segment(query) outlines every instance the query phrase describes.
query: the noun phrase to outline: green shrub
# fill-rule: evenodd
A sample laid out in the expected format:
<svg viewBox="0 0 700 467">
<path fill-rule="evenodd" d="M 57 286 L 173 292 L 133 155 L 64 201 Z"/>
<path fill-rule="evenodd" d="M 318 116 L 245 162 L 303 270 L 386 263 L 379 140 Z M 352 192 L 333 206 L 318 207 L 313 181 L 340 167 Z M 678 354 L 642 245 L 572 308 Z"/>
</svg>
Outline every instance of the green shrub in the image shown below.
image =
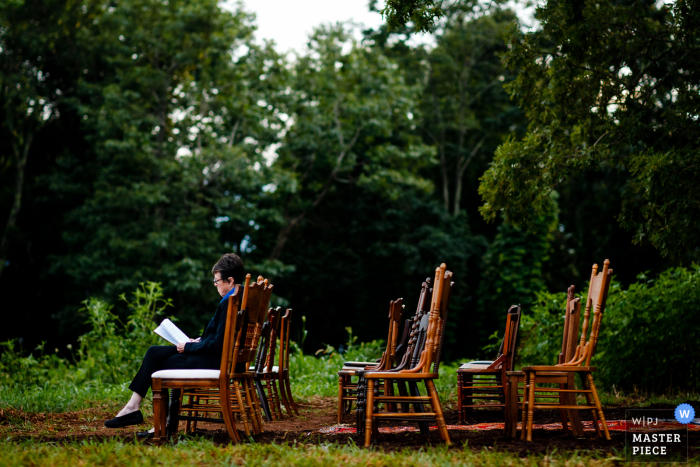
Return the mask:
<svg viewBox="0 0 700 467">
<path fill-rule="evenodd" d="M 171 301 L 164 299 L 161 284 L 149 282 L 141 285 L 134 293 L 131 302 L 123 295 L 119 298 L 125 301 L 131 312 L 125 325 L 112 311 L 112 306 L 100 300 L 91 298 L 83 302 L 91 330 L 79 338 L 79 345 L 73 362 L 60 357 L 57 353 L 46 353 L 44 343 L 38 346 L 34 354 L 24 355 L 16 351 L 14 341 L 1 342 L 2 350 L 0 354 L 0 403 L 16 407 L 22 405 L 26 410 L 45 411 L 58 411 L 84 407 L 92 401 L 96 402 L 114 398 L 124 393 L 126 384 L 137 370 L 148 347 L 159 342 L 160 338 L 153 331 L 156 317 L 161 314 Z"/>
<path fill-rule="evenodd" d="M 592 364 L 598 368 L 597 383 L 608 388 L 656 390 L 697 390 L 700 379 L 700 359 L 694 357 L 700 354 L 700 314 L 697 309 L 700 302 L 700 268 L 696 264 L 692 269 L 673 268 L 663 272 L 656 280 L 640 274 L 637 281 L 624 291 L 613 279 L 602 323 L 600 337 Z M 536 304 L 529 310 L 524 310 L 521 331 L 522 341 L 519 358 L 523 365 L 534 364 L 554 364 L 560 351 L 564 318 L 565 294 L 553 294 L 545 292 L 538 294 Z M 583 290 L 580 295 L 585 298 L 588 290 Z"/>
</svg>

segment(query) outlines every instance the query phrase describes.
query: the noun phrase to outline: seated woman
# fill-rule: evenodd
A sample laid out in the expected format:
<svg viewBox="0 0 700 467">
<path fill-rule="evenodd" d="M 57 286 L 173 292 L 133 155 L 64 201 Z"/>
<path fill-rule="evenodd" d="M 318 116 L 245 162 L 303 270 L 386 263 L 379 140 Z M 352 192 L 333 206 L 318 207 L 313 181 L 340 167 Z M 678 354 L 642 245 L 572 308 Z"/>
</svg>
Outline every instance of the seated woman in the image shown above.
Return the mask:
<svg viewBox="0 0 700 467">
<path fill-rule="evenodd" d="M 208 324 L 201 338 L 193 339 L 189 342 L 182 342 L 174 346 L 170 345 L 162 346 L 151 346 L 146 353 L 140 368 L 129 387 L 133 393 L 130 400 L 115 418 L 105 422 L 105 426 L 109 428 L 118 428 L 143 423 L 143 416 L 140 410 L 141 403 L 152 384 L 151 375 L 157 371 L 165 369 L 219 369 L 225 331 L 227 307 L 227 298 L 234 293 L 236 286 L 242 284 L 245 276 L 244 266 L 240 257 L 234 254 L 224 254 L 212 268 L 214 276 L 213 282 L 222 298 L 214 315 Z M 139 436 L 148 436 L 145 432 Z"/>
</svg>

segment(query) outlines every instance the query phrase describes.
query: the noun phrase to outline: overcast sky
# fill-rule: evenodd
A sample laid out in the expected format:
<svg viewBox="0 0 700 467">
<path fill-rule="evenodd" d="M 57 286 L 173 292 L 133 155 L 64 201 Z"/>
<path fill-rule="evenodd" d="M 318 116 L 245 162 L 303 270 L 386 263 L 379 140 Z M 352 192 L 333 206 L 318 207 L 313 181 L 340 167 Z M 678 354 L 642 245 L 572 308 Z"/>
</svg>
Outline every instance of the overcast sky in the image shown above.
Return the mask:
<svg viewBox="0 0 700 467">
<path fill-rule="evenodd" d="M 273 39 L 277 45 L 277 50 L 283 52 L 294 50 L 302 50 L 305 46 L 309 35 L 315 26 L 325 23 L 332 23 L 351 20 L 373 28 L 379 26 L 383 21 L 380 13 L 371 13 L 368 8 L 368 0 L 243 0 L 244 10 L 257 14 L 255 23 L 258 27 L 256 37 L 260 39 Z M 382 7 L 385 1 L 379 0 L 378 6 Z"/>
<path fill-rule="evenodd" d="M 255 13 L 256 17 L 255 23 L 258 28 L 255 35 L 259 39 L 273 39 L 279 52 L 300 51 L 304 49 L 309 35 L 315 26 L 325 23 L 335 23 L 339 21 L 351 21 L 375 28 L 382 24 L 383 20 L 380 13 L 370 12 L 368 6 L 369 0 L 242 0 L 245 11 Z M 523 6 L 524 1 L 511 0 L 508 5 L 516 10 L 522 21 L 528 24 L 532 22 L 532 7 L 528 8 Z M 429 34 L 416 34 L 411 39 L 410 43 L 433 43 L 433 37 Z M 235 0 L 225 0 L 223 4 L 225 8 L 235 6 Z M 385 4 L 385 0 L 378 0 L 377 7 L 381 10 Z"/>
</svg>

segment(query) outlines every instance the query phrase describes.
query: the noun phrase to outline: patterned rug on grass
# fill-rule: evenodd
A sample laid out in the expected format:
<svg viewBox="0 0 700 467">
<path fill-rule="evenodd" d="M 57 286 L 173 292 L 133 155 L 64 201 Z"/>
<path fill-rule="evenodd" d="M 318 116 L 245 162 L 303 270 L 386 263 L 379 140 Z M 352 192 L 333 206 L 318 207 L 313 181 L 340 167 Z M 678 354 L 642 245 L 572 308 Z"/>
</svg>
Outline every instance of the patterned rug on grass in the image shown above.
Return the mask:
<svg viewBox="0 0 700 467">
<path fill-rule="evenodd" d="M 657 425 L 650 427 L 645 427 L 633 426 L 632 423 L 622 420 L 616 420 L 612 421 L 607 421 L 608 430 L 613 431 L 656 431 L 678 429 L 685 427 L 674 420 L 659 420 Z M 482 423 L 471 425 L 447 425 L 448 431 L 477 431 L 500 430 L 504 430 L 504 423 Z M 330 434 L 345 433 L 352 434 L 356 433 L 356 428 L 352 426 L 344 424 L 339 424 L 326 427 L 319 429 L 319 433 Z M 419 428 L 415 426 L 399 426 L 397 427 L 380 427 L 378 432 L 385 433 L 420 432 Z M 551 424 L 534 424 L 532 429 L 557 430 L 563 429 L 561 423 L 553 423 Z M 700 419 L 696 419 L 688 425 L 688 431 L 700 431 Z M 581 421 L 584 431 L 595 431 L 593 422 L 589 421 Z M 437 426 L 430 426 L 430 430 L 437 430 Z M 517 429 L 521 428 L 520 422 Z"/>
</svg>

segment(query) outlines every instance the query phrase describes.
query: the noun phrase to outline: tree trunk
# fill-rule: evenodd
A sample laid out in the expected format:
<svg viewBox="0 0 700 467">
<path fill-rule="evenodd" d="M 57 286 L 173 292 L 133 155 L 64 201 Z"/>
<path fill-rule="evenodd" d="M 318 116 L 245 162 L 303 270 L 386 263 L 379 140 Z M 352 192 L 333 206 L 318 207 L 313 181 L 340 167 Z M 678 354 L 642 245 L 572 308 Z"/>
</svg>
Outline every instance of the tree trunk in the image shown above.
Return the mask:
<svg viewBox="0 0 700 467">
<path fill-rule="evenodd" d="M 32 141 L 31 133 L 23 142 L 13 144 L 13 153 L 16 164 L 16 180 L 13 204 L 0 242 L 0 276 L 2 275 L 9 252 L 9 236 L 11 231 L 15 228 L 18 216 L 21 206 L 21 201 L 24 182 L 26 165 L 29 151 Z"/>
</svg>

